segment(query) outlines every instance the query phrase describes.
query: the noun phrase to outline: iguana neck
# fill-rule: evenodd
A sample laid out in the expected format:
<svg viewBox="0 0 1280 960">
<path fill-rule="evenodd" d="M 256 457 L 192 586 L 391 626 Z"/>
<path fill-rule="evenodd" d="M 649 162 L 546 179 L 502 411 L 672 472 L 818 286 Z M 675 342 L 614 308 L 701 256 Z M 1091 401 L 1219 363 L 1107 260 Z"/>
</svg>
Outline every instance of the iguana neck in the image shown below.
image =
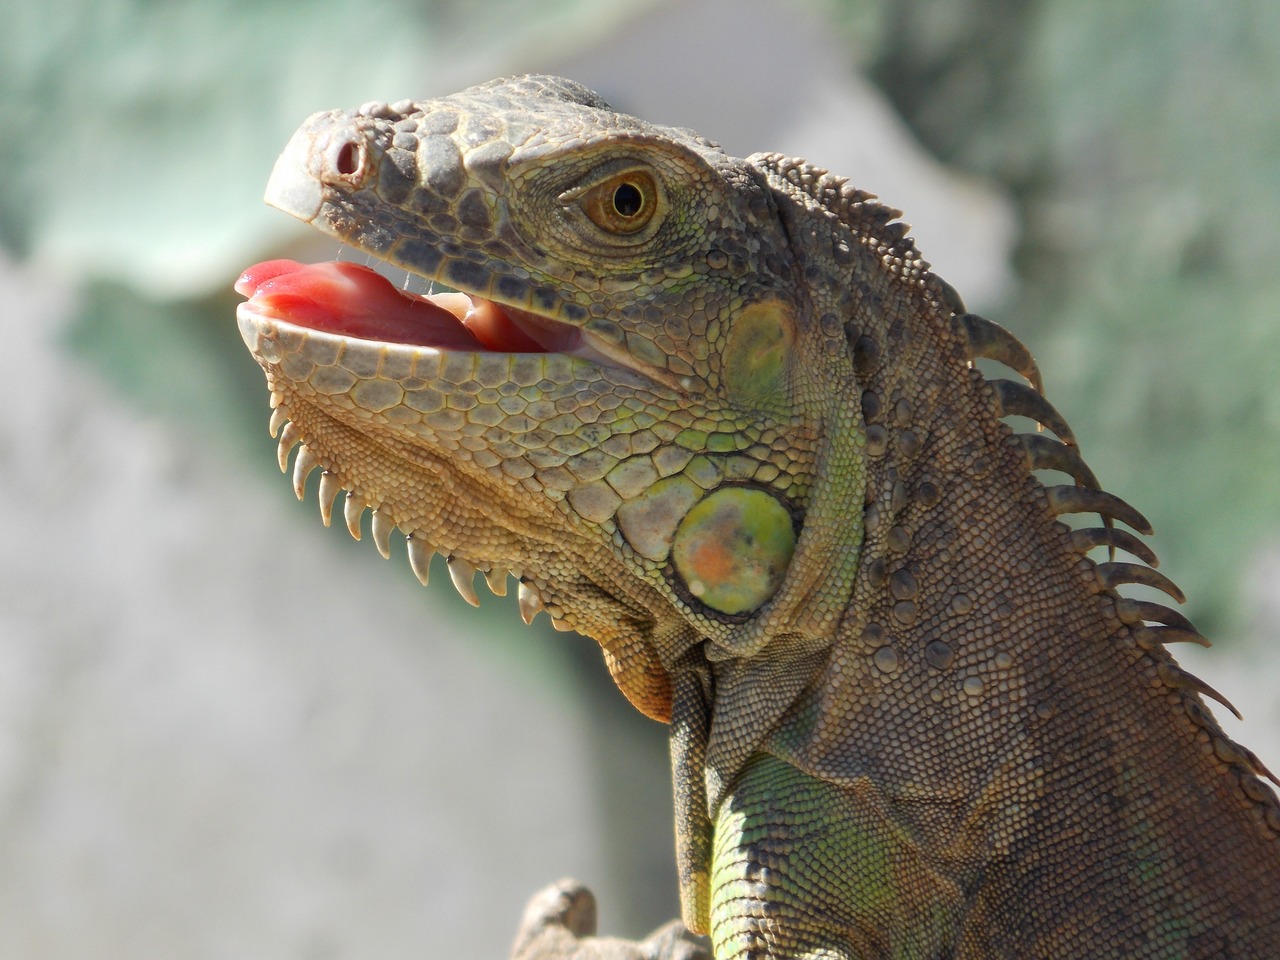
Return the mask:
<svg viewBox="0 0 1280 960">
<path fill-rule="evenodd" d="M 756 165 L 789 240 L 802 324 L 830 335 L 840 354 L 826 378 L 822 444 L 800 542 L 787 583 L 747 634 L 751 641 L 709 649 L 714 674 L 717 708 L 706 759 L 708 799 L 713 808 L 750 755 L 764 742 L 781 717 L 820 676 L 842 638 L 858 628 L 868 583 L 884 564 L 887 538 L 902 552 L 901 531 L 888 521 L 912 490 L 928 499 L 935 488 L 919 456 L 929 423 L 939 412 L 919 392 L 919 383 L 939 383 L 939 375 L 968 382 L 967 359 L 954 335 L 946 356 L 940 356 L 938 329 L 950 329 L 952 312 L 943 301 L 947 291 L 935 282 L 896 220 L 897 213 L 815 167 L 774 155 L 755 155 L 747 161 Z M 888 256 L 905 266 L 891 275 L 874 263 Z"/>
<path fill-rule="evenodd" d="M 1158 604 L 1127 599 L 1115 587 L 1133 581 L 1182 599 L 1178 589 L 1150 566 L 1112 562 L 1117 546 L 1154 564 L 1149 548 L 1114 522 L 1150 533 L 1145 517 L 1101 489 L 1079 456 L 1069 428 L 1041 395 L 1039 374 L 1028 352 L 1002 329 L 967 313 L 955 292 L 928 271 L 892 210 L 839 179 L 798 161 L 767 155 L 750 158 L 768 172 L 816 318 L 835 314 L 844 322 L 851 376 L 857 385 L 864 483 L 844 492 L 840 508 L 861 533 L 851 593 L 832 645 L 806 661 L 809 683 L 801 685 L 799 663 L 736 664 L 718 674 L 717 715 L 760 714 L 760 690 L 795 693 L 789 709 L 773 726 L 770 749 L 812 774 L 836 783 L 870 777 L 903 802 L 964 803 L 949 824 L 968 823 L 978 836 L 987 798 L 1031 802 L 1042 797 L 1044 768 L 1070 784 L 1072 765 L 1105 766 L 1111 758 L 1062 755 L 1061 731 L 1093 729 L 1104 744 L 1138 721 L 1153 749 L 1185 753 L 1188 761 L 1207 744 L 1245 781 L 1265 772 L 1253 757 L 1228 739 L 1197 696 L 1218 694 L 1176 666 L 1163 643 L 1202 639 L 1182 616 Z M 713 807 L 748 756 L 739 722 L 731 749 L 711 739 L 707 797 Z M 933 735 L 900 742 L 885 733 L 910 728 L 898 715 L 928 707 Z M 1028 385 L 984 377 L 973 361 L 994 358 L 1023 375 Z M 1011 414 L 1033 417 L 1060 437 L 1015 433 L 1002 418 Z M 1225 802 L 1248 805 L 1256 802 L 1225 776 L 1215 783 Z M 1096 512 L 1102 525 L 1066 525 L 1064 517 Z M 1107 561 L 1096 562 L 1087 556 L 1096 547 L 1108 547 Z M 1054 471 L 1067 475 L 1062 485 L 1042 476 Z"/>
</svg>

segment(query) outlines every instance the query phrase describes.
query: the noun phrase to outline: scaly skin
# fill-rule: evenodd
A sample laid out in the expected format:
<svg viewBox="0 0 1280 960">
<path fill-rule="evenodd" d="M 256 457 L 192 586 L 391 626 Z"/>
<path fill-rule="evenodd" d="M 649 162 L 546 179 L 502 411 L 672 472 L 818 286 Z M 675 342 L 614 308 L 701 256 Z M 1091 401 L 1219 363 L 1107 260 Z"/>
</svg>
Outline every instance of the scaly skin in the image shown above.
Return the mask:
<svg viewBox="0 0 1280 960">
<path fill-rule="evenodd" d="M 699 137 L 616 114 L 583 87 L 551 77 L 487 83 L 446 99 L 314 115 L 294 137 L 274 172 L 267 200 L 364 251 L 498 304 L 554 352 L 438 349 L 316 331 L 254 299 L 240 310 L 242 334 L 267 374 L 285 454 L 300 439 L 295 479 L 323 467 L 322 506 L 346 488 L 349 521 L 369 505 L 382 549 L 393 524 L 406 534 L 416 571 L 438 550 L 466 596 L 476 568 L 497 585 L 516 574 L 526 620 L 539 611 L 598 640 L 618 685 L 642 712 L 671 724 L 684 923 L 711 936 L 716 958 L 1273 957 L 1280 938 L 1280 808 L 1256 757 L 1227 739 L 1200 700 L 1209 690 L 1177 667 L 1164 644 L 1202 638 L 1171 609 L 1122 597 L 1116 586 L 1144 582 L 1180 598 L 1142 541 L 1114 523 L 1149 532 L 1139 513 L 1098 488 L 1065 423 L 1041 396 L 1034 362 L 1007 332 L 970 314 L 918 256 L 895 212 L 826 172 L 773 154 L 733 159 Z M 1015 435 L 1000 418 L 1014 413 L 1037 419 L 1059 437 Z M 1001 360 L 1031 384 L 984 378 L 974 358 Z M 1122 550 L 1147 563 L 1116 563 L 1097 549 Z M 1104 524 L 1063 523 L 1096 512 Z"/>
</svg>

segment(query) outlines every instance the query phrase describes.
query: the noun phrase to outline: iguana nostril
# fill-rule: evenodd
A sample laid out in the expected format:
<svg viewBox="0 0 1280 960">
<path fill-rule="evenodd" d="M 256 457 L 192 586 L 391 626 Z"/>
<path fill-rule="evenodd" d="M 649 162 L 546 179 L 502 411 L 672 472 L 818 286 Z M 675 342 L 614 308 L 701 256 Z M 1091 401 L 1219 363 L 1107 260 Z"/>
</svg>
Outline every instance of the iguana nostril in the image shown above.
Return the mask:
<svg viewBox="0 0 1280 960">
<path fill-rule="evenodd" d="M 329 152 L 329 164 L 331 172 L 338 177 L 349 181 L 359 176 L 363 167 L 364 152 L 361 142 L 351 138 L 344 138 L 331 145 Z"/>
</svg>

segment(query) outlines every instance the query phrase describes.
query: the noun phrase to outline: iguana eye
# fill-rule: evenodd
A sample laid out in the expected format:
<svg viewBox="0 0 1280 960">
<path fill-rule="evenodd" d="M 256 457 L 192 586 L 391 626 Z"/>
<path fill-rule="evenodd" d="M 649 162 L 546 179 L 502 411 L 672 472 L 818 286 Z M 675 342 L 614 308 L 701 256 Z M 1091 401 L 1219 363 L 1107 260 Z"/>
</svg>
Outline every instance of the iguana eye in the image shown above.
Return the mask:
<svg viewBox="0 0 1280 960">
<path fill-rule="evenodd" d="M 603 230 L 615 234 L 626 235 L 636 233 L 649 224 L 657 211 L 657 190 L 653 178 L 644 171 L 632 170 L 617 175 L 591 188 L 580 198 L 579 203 L 590 220 Z"/>
</svg>

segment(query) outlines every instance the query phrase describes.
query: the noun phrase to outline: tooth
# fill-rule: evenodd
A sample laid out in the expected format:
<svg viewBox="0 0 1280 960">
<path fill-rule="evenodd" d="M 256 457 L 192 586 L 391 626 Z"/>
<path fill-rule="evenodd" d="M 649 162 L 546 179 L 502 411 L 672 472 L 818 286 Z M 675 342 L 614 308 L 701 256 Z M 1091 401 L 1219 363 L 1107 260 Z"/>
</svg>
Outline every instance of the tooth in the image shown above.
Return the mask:
<svg viewBox="0 0 1280 960">
<path fill-rule="evenodd" d="M 478 607 L 480 602 L 473 585 L 475 568 L 470 562 L 458 557 L 451 556 L 447 560 L 447 568 L 454 585 L 459 594 L 470 604 Z"/>
<path fill-rule="evenodd" d="M 507 578 L 509 574 L 507 570 L 499 567 L 492 567 L 484 573 L 484 578 L 491 592 L 496 596 L 505 596 L 507 593 Z"/>
<path fill-rule="evenodd" d="M 318 494 L 321 517 L 325 527 L 331 526 L 332 506 L 333 502 L 341 487 L 335 474 L 328 470 L 323 470 L 320 477 Z"/>
<path fill-rule="evenodd" d="M 294 491 L 299 501 L 304 499 L 306 481 L 311 472 L 319 466 L 319 462 L 308 446 L 304 443 L 300 446 L 294 463 L 293 482 Z"/>
<path fill-rule="evenodd" d="M 410 564 L 415 575 L 424 587 L 428 584 L 430 562 L 434 554 L 434 550 L 423 537 L 415 534 L 409 534 L 406 538 L 407 551 Z"/>
<path fill-rule="evenodd" d="M 353 492 L 349 491 L 346 496 L 343 507 L 344 518 L 347 528 L 355 540 L 361 540 L 361 519 L 366 506 Z"/>
<path fill-rule="evenodd" d="M 271 437 L 275 438 L 278 434 L 279 430 L 287 421 L 287 416 L 283 407 L 276 406 L 272 411 L 269 426 L 269 432 Z"/>
<path fill-rule="evenodd" d="M 271 409 L 275 409 L 280 406 L 283 401 L 283 394 L 273 389 L 270 394 L 270 399 L 269 404 Z"/>
<path fill-rule="evenodd" d="M 395 525 L 387 515 L 379 509 L 375 509 L 372 514 L 372 534 L 376 547 L 385 560 L 390 558 L 390 544 L 389 539 L 391 532 L 395 529 Z"/>
<path fill-rule="evenodd" d="M 287 472 L 289 455 L 292 448 L 301 438 L 300 429 L 291 421 L 284 425 L 279 437 L 278 452 L 278 459 L 282 473 Z"/>
<path fill-rule="evenodd" d="M 536 588 L 528 581 L 520 579 L 518 590 L 518 604 L 521 617 L 526 624 L 531 624 L 534 619 L 544 608 L 542 599 Z"/>
</svg>

